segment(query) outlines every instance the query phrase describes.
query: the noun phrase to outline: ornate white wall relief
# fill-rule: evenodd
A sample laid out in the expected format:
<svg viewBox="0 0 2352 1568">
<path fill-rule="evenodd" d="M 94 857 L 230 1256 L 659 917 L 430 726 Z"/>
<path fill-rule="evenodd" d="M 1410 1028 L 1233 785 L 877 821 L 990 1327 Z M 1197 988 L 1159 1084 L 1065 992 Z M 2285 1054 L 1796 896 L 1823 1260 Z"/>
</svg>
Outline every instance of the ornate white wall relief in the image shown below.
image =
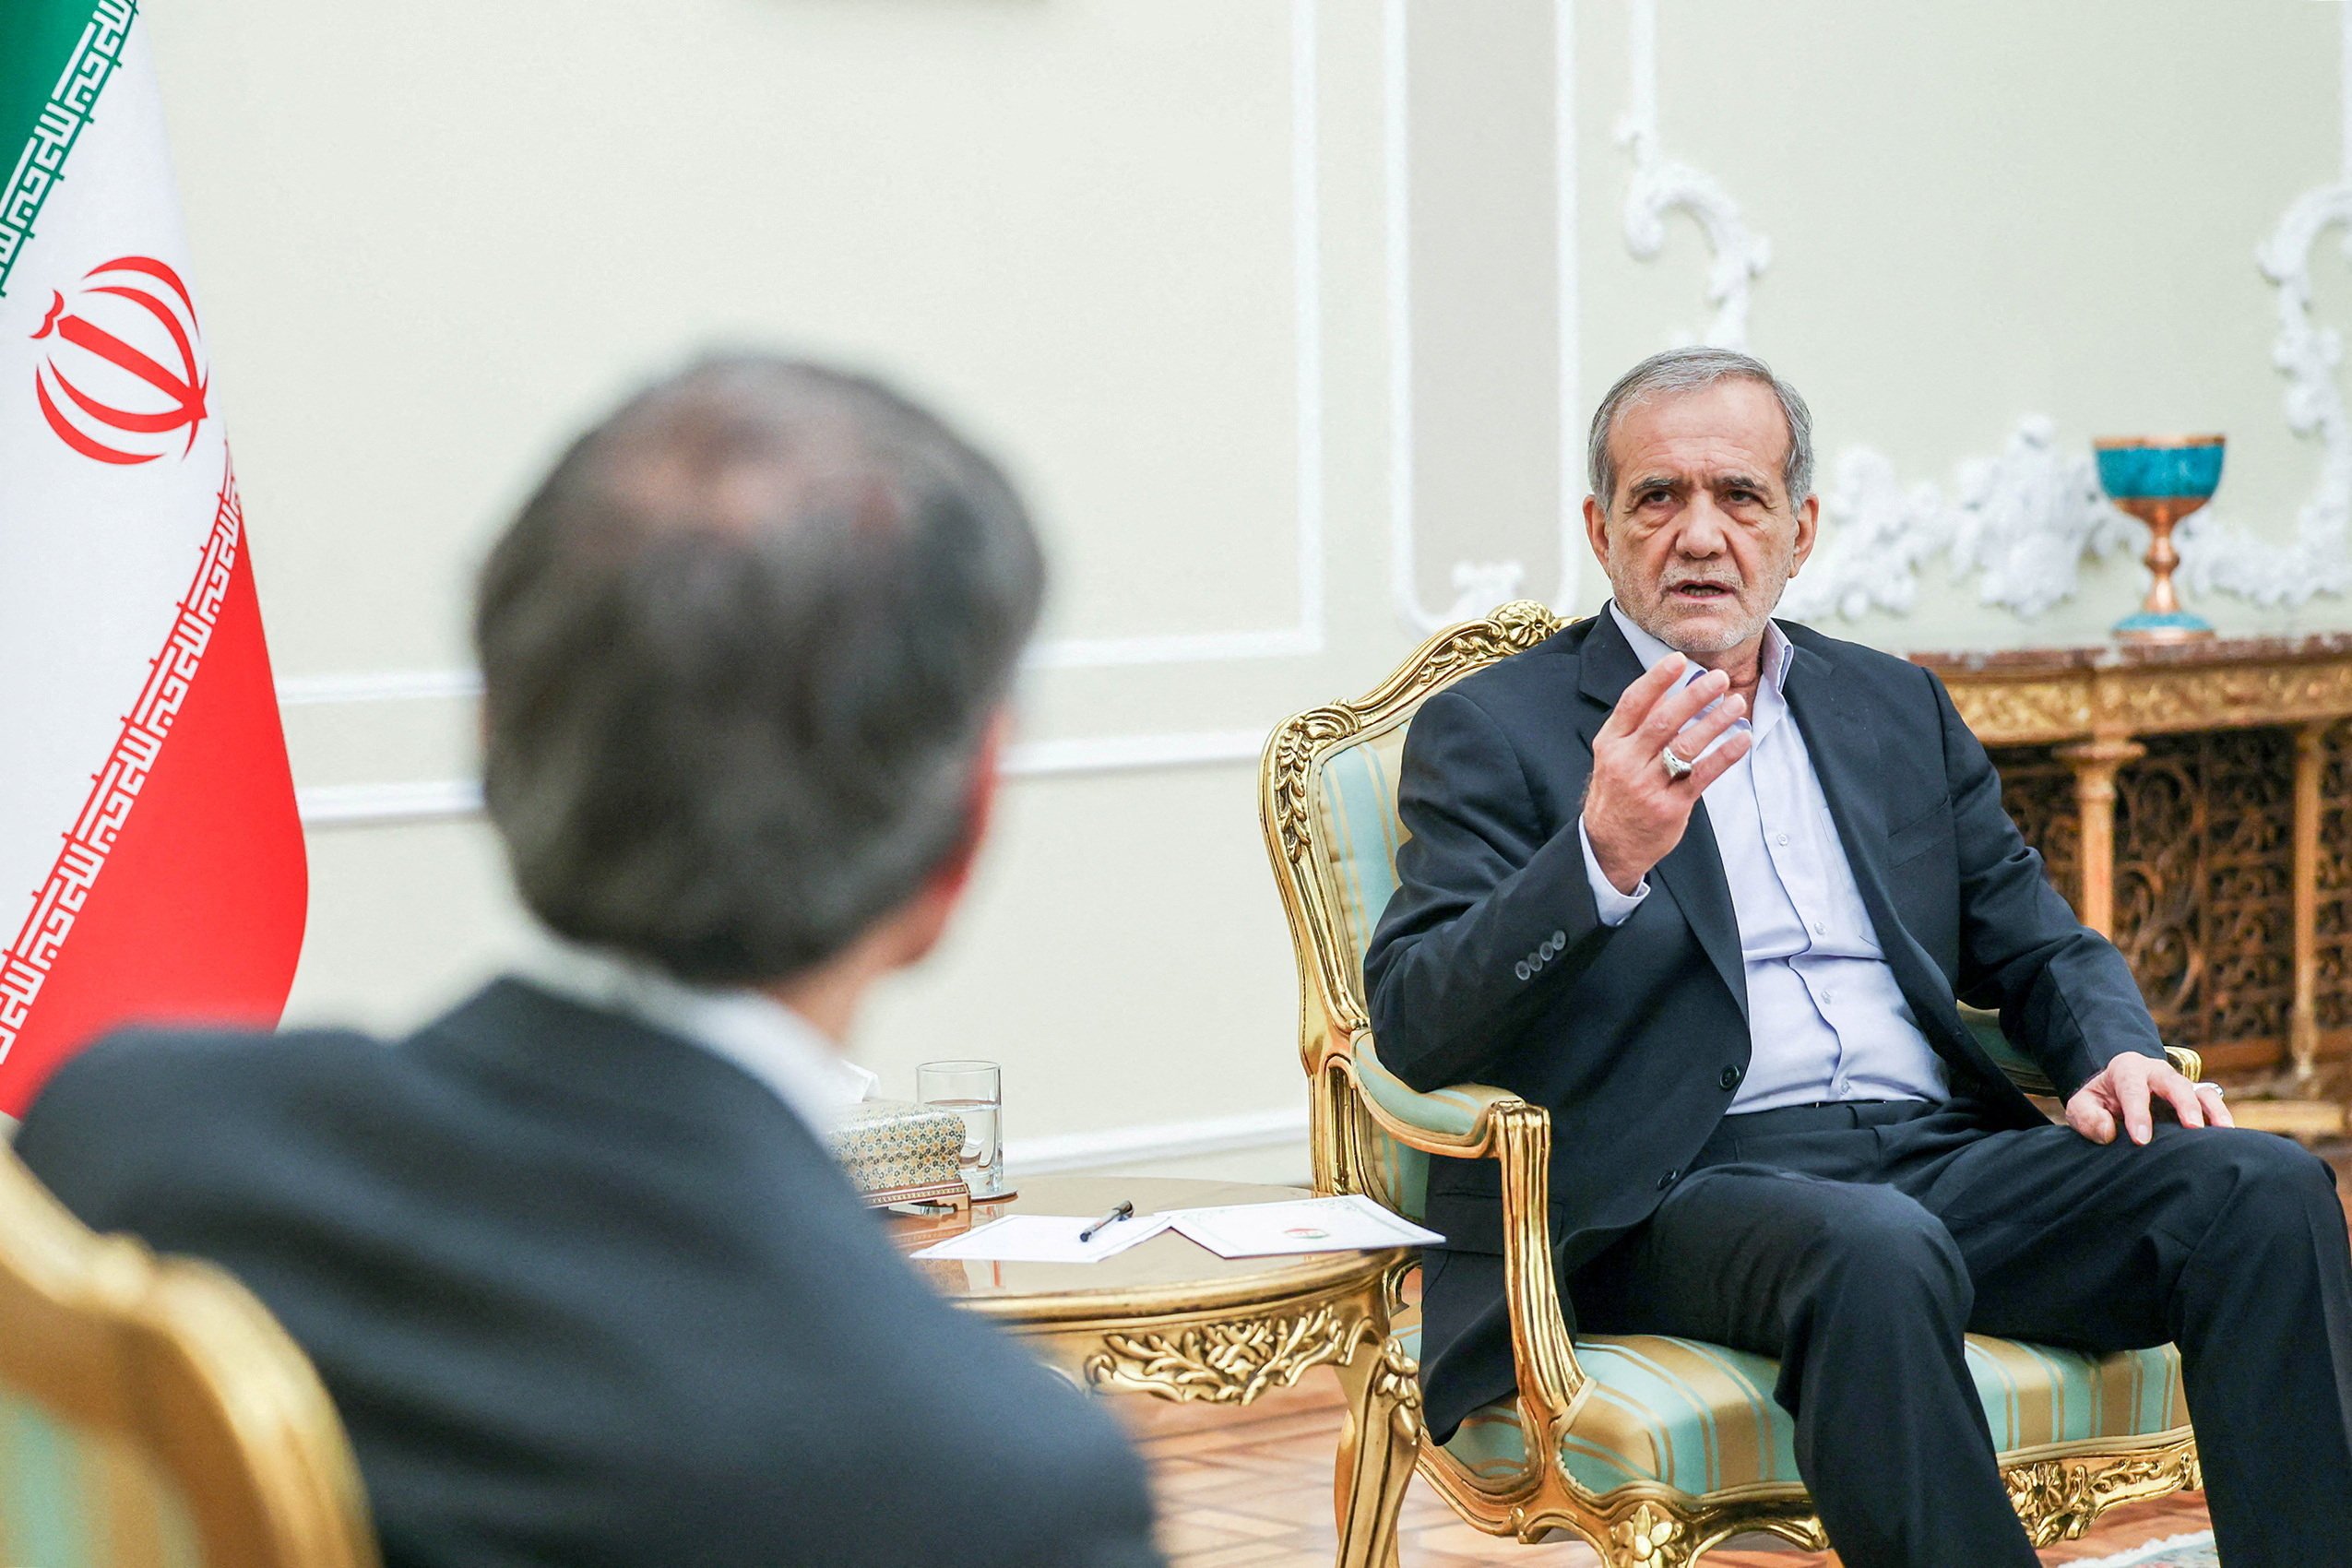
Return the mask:
<svg viewBox="0 0 2352 1568">
<path fill-rule="evenodd" d="M 1963 461 L 1948 492 L 1930 482 L 1903 486 L 1889 457 L 1865 447 L 1842 454 L 1822 500 L 1824 518 L 1835 517 L 1812 562 L 1790 586 L 1783 603 L 1787 613 L 1800 619 L 1834 613 L 1852 619 L 1874 611 L 1903 614 L 1913 607 L 1920 567 L 1940 553 L 1947 556 L 1955 573 L 1978 576 L 1979 600 L 2031 618 L 2073 594 L 2083 559 L 2136 549 L 2136 526 L 2104 499 L 2089 456 L 2059 445 L 2051 420 L 2032 415 L 2022 422 L 1998 457 Z"/>
<path fill-rule="evenodd" d="M 2256 254 L 2263 271 L 2278 289 L 2278 329 L 2272 358 L 2289 384 L 2283 398 L 2287 421 L 2296 434 L 2317 437 L 2322 452 L 2315 490 L 2299 510 L 2294 538 L 2282 545 L 2251 536 L 2210 510 L 2192 516 L 2180 531 L 2183 579 L 2194 590 L 2231 593 L 2266 606 L 2300 604 L 2319 593 L 2340 594 L 2352 585 L 2352 552 L 2346 549 L 2352 523 L 2352 429 L 2335 373 L 2342 358 L 2342 335 L 2314 323 L 2311 301 L 2313 251 L 2329 228 L 2346 228 L 2340 247 L 2352 259 L 2352 163 L 2342 183 L 2306 193 L 2290 207 L 2277 230 Z M 2352 141 L 2352 60 L 2347 61 L 2346 136 Z M 2347 50 L 2352 50 L 2352 12 L 2346 12 Z"/>
<path fill-rule="evenodd" d="M 1711 251 L 1706 296 L 1716 312 L 1707 328 L 1695 340 L 1728 348 L 1746 348 L 1752 287 L 1770 260 L 1769 242 L 1748 228 L 1738 204 L 1714 177 L 1666 157 L 1659 136 L 1657 101 L 1657 0 L 1635 0 L 1629 16 L 1631 104 L 1618 129 L 1618 140 L 1630 150 L 1633 164 L 1623 208 L 1625 239 L 1636 259 L 1652 261 L 1661 254 L 1666 239 L 1666 218 L 1676 209 L 1687 213 L 1700 228 Z M 1678 340 L 1693 340 L 1686 332 Z"/>
</svg>

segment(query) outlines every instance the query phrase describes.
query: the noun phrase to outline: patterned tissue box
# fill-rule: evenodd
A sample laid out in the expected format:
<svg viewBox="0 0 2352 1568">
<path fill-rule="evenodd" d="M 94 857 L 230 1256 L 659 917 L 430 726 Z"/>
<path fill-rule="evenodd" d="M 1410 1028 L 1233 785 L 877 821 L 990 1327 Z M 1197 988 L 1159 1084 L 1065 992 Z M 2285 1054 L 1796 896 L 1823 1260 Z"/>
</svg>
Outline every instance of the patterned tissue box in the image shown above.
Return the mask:
<svg viewBox="0 0 2352 1568">
<path fill-rule="evenodd" d="M 965 1134 L 964 1121 L 957 1113 L 907 1101 L 867 1099 L 846 1109 L 829 1135 L 833 1152 L 868 1206 L 920 1201 L 968 1205 L 969 1195 L 958 1167 Z"/>
</svg>

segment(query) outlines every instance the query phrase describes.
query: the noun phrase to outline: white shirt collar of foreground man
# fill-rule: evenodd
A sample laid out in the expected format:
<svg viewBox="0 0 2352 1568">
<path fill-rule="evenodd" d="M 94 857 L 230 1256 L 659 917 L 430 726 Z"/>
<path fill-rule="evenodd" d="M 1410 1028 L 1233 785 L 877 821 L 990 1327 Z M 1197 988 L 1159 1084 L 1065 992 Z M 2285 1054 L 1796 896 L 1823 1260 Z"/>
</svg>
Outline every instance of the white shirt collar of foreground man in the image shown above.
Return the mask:
<svg viewBox="0 0 2352 1568">
<path fill-rule="evenodd" d="M 837 1124 L 846 1108 L 868 1098 L 879 1081 L 876 1075 L 846 1060 L 813 1025 L 781 1003 L 749 989 L 691 985 L 644 964 L 545 936 L 517 968 L 522 978 L 557 994 L 681 1037 L 732 1063 L 773 1091 L 803 1123 L 821 1132 Z"/>
</svg>

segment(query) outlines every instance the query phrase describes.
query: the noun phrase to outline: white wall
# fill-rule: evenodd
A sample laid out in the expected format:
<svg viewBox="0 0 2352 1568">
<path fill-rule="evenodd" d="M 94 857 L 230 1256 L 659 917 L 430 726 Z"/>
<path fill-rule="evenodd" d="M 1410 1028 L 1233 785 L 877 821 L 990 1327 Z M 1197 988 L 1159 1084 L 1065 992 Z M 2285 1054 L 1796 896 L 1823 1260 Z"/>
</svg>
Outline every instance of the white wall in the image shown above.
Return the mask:
<svg viewBox="0 0 2352 1568">
<path fill-rule="evenodd" d="M 877 1008 L 861 1052 L 898 1093 L 930 1055 L 986 1054 L 1007 1063 L 1010 1133 L 1059 1160 L 1141 1159 L 1283 1176 L 1303 1172 L 1290 957 L 1254 826 L 1254 748 L 1281 713 L 1366 687 L 1454 605 L 1518 591 L 1586 610 L 1606 588 L 1570 535 L 1589 399 L 1642 352 L 1708 328 L 1711 244 L 1764 243 L 1745 336 L 1812 398 L 1829 486 L 1849 449 L 1871 448 L 1895 497 L 2001 453 L 2024 419 L 2048 420 L 2051 455 L 2002 471 L 2020 540 L 2082 517 L 2049 505 L 2049 475 L 2099 434 L 2218 428 L 2233 445 L 2217 515 L 2273 549 L 2292 539 L 2323 454 L 2288 431 L 2272 354 L 2281 296 L 2252 258 L 2299 196 L 2345 179 L 2343 8 L 2284 0 L 2141 0 L 2129 9 L 2003 0 L 1935 8 L 1817 0 L 417 0 L 371 7 L 284 0 L 157 0 L 151 7 L 223 410 L 235 440 L 296 766 L 314 820 L 312 932 L 289 1016 L 400 1027 L 494 968 L 524 932 L 463 786 L 471 764 L 461 607 L 479 552 L 564 438 L 628 385 L 695 344 L 751 339 L 845 357 L 902 379 L 1004 453 L 1043 514 L 1059 573 L 1047 644 L 1025 691 L 1022 766 L 970 915 L 947 954 Z M 2085 567 L 2077 593 L 2034 619 L 1978 600 L 1986 578 L 1924 560 L 1912 611 L 1823 624 L 1891 647 L 2080 640 L 2129 610 L 2140 574 L 2121 557 Z M 2197 604 L 2229 628 L 2343 625 L 2340 597 L 2267 608 L 2209 590 Z M 1692 193 L 1647 259 L 1629 244 L 1628 190 Z M 2317 251 L 2316 323 L 2350 305 L 2333 237 Z"/>
</svg>

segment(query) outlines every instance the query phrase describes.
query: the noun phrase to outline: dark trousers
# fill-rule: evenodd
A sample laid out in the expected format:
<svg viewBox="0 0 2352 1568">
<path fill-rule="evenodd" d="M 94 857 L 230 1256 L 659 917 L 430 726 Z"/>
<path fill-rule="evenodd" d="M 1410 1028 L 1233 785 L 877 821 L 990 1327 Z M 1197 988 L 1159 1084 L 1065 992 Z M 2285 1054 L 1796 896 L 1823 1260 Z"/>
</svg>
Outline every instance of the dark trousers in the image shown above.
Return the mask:
<svg viewBox="0 0 2352 1568">
<path fill-rule="evenodd" d="M 1962 1350 L 1966 1330 L 2097 1351 L 2178 1344 L 2221 1560 L 2234 1568 L 2352 1564 L 2352 1252 L 2329 1168 L 2291 1142 L 2266 1134 L 2159 1123 L 2149 1146 L 2091 1144 L 2062 1125 L 1989 1131 L 1962 1108 L 1897 1101 L 1775 1111 L 1728 1118 L 1649 1219 L 1586 1265 L 1568 1284 L 1584 1330 L 1685 1335 L 1779 1358 L 1777 1400 L 1796 1418 L 1795 1456 L 1833 1544 L 1848 1568 L 2031 1568 L 2037 1561 L 2007 1499 Z"/>
</svg>

